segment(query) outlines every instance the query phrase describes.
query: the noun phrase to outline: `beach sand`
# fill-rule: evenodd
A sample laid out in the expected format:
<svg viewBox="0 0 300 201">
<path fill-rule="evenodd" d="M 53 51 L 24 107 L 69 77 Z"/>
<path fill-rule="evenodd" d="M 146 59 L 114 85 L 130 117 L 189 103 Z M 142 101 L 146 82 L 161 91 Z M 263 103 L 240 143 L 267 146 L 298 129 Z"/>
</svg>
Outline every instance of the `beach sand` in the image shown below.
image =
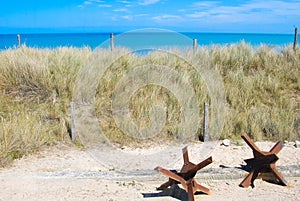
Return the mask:
<svg viewBox="0 0 300 201">
<path fill-rule="evenodd" d="M 72 146 L 62 145 L 58 145 L 53 147 L 48 147 L 39 152 L 14 161 L 13 164 L 6 168 L 0 169 L 0 201 L 15 200 L 29 201 L 36 200 L 71 200 L 126 201 L 137 201 L 141 200 L 152 201 L 187 200 L 187 196 L 179 184 L 163 192 L 155 190 L 157 187 L 168 179 L 151 168 L 147 169 L 138 167 L 134 169 L 122 170 L 115 168 L 110 169 L 97 161 L 88 151 Z M 300 200 L 300 148 L 293 147 L 293 143 L 285 143 L 285 146 L 278 155 L 279 159 L 276 164 L 283 175 L 288 182 L 288 186 L 283 186 L 264 181 L 260 178 L 256 179 L 254 188 L 242 188 L 238 185 L 248 173 L 240 168 L 241 164 L 245 164 L 244 159 L 252 158 L 252 151 L 246 144 L 225 146 L 218 142 L 210 154 L 213 158 L 213 163 L 198 171 L 196 179 L 200 184 L 209 188 L 212 195 L 199 194 L 195 195 L 195 200 Z M 191 144 L 188 148 L 191 162 L 197 163 L 201 161 L 201 144 Z M 257 146 L 262 150 L 268 151 L 276 143 L 270 142 L 256 142 Z M 183 163 L 182 159 L 178 159 L 166 169 L 174 168 L 179 169 Z M 170 157 L 168 158 L 157 158 L 155 166 L 161 166 L 162 161 L 167 161 L 175 158 Z M 138 151 L 141 155 L 145 154 L 150 151 L 146 149 Z M 179 156 L 181 154 L 181 147 L 178 147 Z"/>
</svg>

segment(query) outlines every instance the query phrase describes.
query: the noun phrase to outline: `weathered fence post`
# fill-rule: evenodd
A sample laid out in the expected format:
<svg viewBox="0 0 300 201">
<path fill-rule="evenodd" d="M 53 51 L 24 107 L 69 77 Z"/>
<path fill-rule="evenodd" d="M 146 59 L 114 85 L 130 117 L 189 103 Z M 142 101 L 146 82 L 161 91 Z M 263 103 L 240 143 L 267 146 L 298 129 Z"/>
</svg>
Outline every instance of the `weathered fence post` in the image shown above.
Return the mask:
<svg viewBox="0 0 300 201">
<path fill-rule="evenodd" d="M 204 113 L 203 128 L 203 141 L 206 142 L 204 141 L 209 141 L 209 104 L 205 102 L 204 105 Z"/>
<path fill-rule="evenodd" d="M 21 41 L 20 34 L 17 34 L 18 46 L 19 49 L 21 45 Z"/>
<path fill-rule="evenodd" d="M 293 49 L 295 52 L 296 48 L 298 41 L 298 29 L 296 26 L 295 31 L 294 38 Z"/>
<path fill-rule="evenodd" d="M 193 50 L 195 53 L 197 46 L 197 39 L 193 39 Z"/>
<path fill-rule="evenodd" d="M 75 141 L 76 139 L 76 133 L 75 118 L 75 106 L 74 102 L 71 102 L 70 104 L 71 120 L 71 137 L 72 141 Z"/>
<path fill-rule="evenodd" d="M 110 46 L 112 52 L 114 48 L 114 36 L 112 32 L 110 35 Z"/>
</svg>

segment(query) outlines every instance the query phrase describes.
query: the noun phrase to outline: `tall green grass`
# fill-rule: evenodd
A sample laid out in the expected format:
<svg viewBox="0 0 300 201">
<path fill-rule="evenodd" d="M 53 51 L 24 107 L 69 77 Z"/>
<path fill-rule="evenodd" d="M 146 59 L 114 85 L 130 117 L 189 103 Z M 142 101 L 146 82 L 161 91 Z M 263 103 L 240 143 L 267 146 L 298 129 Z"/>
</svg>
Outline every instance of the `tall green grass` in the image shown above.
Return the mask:
<svg viewBox="0 0 300 201">
<path fill-rule="evenodd" d="M 21 48 L 5 50 L 0 52 L 0 91 L 1 95 L 0 104 L 0 165 L 4 165 L 13 159 L 36 150 L 45 145 L 54 144 L 60 141 L 69 143 L 70 121 L 69 103 L 72 101 L 73 91 L 77 73 L 87 61 L 92 52 L 89 48 L 74 48 L 38 49 L 22 46 Z M 256 140 L 294 140 L 300 138 L 300 49 L 293 51 L 291 46 L 275 48 L 263 45 L 255 48 L 244 42 L 236 44 L 219 46 L 201 47 L 194 53 L 196 59 L 208 59 L 219 72 L 223 79 L 227 112 L 224 127 L 220 137 L 237 139 L 241 133 L 246 132 Z M 142 57 L 132 54 L 126 55 L 113 63 L 99 80 L 99 84 L 95 98 L 95 112 L 99 120 L 99 124 L 107 137 L 117 144 L 139 144 L 139 142 L 129 137 L 118 128 L 113 120 L 111 108 L 111 96 L 116 85 L 123 75 L 142 63 L 161 64 L 171 66 L 192 84 L 199 104 L 201 121 L 204 101 L 211 101 L 203 80 L 188 62 L 158 52 L 154 52 Z M 180 121 L 180 105 L 176 97 L 165 88 L 153 85 L 148 85 L 138 90 L 130 100 L 130 109 L 133 120 L 138 126 L 145 126 L 149 123 L 148 109 L 157 103 L 166 108 L 167 116 L 167 125 L 154 141 L 159 138 L 170 139 L 176 136 L 177 126 Z M 194 139 L 201 135 L 201 125 Z M 192 50 L 183 53 L 187 56 L 193 54 Z M 120 54 L 118 50 L 108 54 Z M 107 54 L 110 50 L 103 50 Z"/>
</svg>

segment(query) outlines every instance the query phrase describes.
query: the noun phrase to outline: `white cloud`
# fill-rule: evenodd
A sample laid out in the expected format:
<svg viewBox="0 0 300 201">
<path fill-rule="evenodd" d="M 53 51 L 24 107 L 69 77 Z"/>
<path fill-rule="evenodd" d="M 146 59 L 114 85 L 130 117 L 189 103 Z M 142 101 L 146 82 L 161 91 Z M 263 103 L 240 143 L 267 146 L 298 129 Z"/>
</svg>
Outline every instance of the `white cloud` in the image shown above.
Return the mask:
<svg viewBox="0 0 300 201">
<path fill-rule="evenodd" d="M 113 6 L 109 4 L 108 4 L 99 4 L 98 7 L 104 8 L 108 8 Z"/>
<path fill-rule="evenodd" d="M 91 2 L 100 3 L 104 3 L 106 1 L 100 0 L 90 0 Z"/>
<path fill-rule="evenodd" d="M 121 0 L 118 2 L 125 4 L 130 4 L 130 2 L 125 0 Z"/>
<path fill-rule="evenodd" d="M 163 14 L 165 15 L 156 16 L 152 17 L 152 19 L 157 21 L 168 20 L 176 19 L 177 20 L 181 20 L 182 18 L 181 16 L 175 15 Z"/>
<path fill-rule="evenodd" d="M 141 5 L 149 5 L 154 4 L 159 2 L 161 0 L 144 0 L 138 3 Z"/>
<path fill-rule="evenodd" d="M 214 21 L 219 23 L 226 22 L 232 23 L 235 22 L 255 22 L 253 23 L 264 22 L 266 23 L 273 22 L 275 23 L 283 21 L 287 14 L 300 16 L 299 10 L 300 6 L 300 1 L 288 2 L 278 0 L 276 1 L 263 1 L 253 0 L 237 5 L 233 5 L 227 6 L 223 5 L 219 2 L 212 2 L 208 1 L 200 2 L 196 2 L 190 9 L 190 13 L 186 14 L 187 17 L 200 21 Z"/>
<path fill-rule="evenodd" d="M 199 18 L 207 16 L 209 16 L 209 12 L 195 12 L 191 14 L 186 14 L 187 17 L 194 18 Z"/>
<path fill-rule="evenodd" d="M 84 3 L 82 4 L 89 5 L 93 3 L 90 1 L 84 1 Z"/>
<path fill-rule="evenodd" d="M 132 20 L 133 17 L 129 15 L 124 15 L 126 16 L 122 16 L 122 18 L 128 20 Z"/>
<path fill-rule="evenodd" d="M 192 4 L 192 8 L 193 7 L 196 9 L 200 7 L 212 7 L 217 5 L 221 2 L 215 1 L 202 1 L 200 2 L 196 2 Z"/>
<path fill-rule="evenodd" d="M 115 9 L 112 11 L 117 12 L 125 12 L 129 11 L 125 8 L 118 8 L 120 9 Z"/>
<path fill-rule="evenodd" d="M 81 8 L 86 8 L 84 7 L 92 5 L 96 3 L 97 4 L 104 5 L 102 6 L 98 6 L 101 7 L 112 7 L 110 6 L 106 6 L 109 4 L 101 4 L 106 2 L 103 0 L 87 0 L 85 1 L 81 4 L 76 7 Z"/>
<path fill-rule="evenodd" d="M 124 4 L 121 6 L 130 7 L 132 6 L 131 2 L 130 2 L 126 0 L 120 0 L 117 2 Z"/>
</svg>

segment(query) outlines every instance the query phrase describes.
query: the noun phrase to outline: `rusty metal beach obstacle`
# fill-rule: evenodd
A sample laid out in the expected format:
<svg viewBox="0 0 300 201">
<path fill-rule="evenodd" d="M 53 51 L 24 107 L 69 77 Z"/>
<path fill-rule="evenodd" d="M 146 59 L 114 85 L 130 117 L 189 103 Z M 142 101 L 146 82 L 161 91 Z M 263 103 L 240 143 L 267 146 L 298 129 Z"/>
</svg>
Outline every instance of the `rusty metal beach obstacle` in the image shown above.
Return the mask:
<svg viewBox="0 0 300 201">
<path fill-rule="evenodd" d="M 279 159 L 276 154 L 280 152 L 283 147 L 283 143 L 281 141 L 277 142 L 269 152 L 261 151 L 250 138 L 246 133 L 241 136 L 248 145 L 249 145 L 253 152 L 254 158 L 249 159 L 245 159 L 246 165 L 250 170 L 249 174 L 248 174 L 240 184 L 240 186 L 245 188 L 250 186 L 254 187 L 254 181 L 258 176 L 261 173 L 273 173 L 274 176 L 277 180 L 279 184 L 286 186 L 287 184 L 286 180 L 285 180 L 281 174 L 277 169 L 275 164 L 278 159 Z"/>
<path fill-rule="evenodd" d="M 210 190 L 207 188 L 198 184 L 194 178 L 195 174 L 196 175 L 197 171 L 212 163 L 212 157 L 208 158 L 196 165 L 189 161 L 189 159 L 187 147 L 182 148 L 183 154 L 184 163 L 180 171 L 181 172 L 167 170 L 163 168 L 159 167 L 155 168 L 156 170 L 165 175 L 170 179 L 157 188 L 157 190 L 164 190 L 171 186 L 175 184 L 181 184 L 187 193 L 188 197 L 188 201 L 194 201 L 194 194 L 198 191 L 202 192 L 206 194 L 210 194 Z"/>
</svg>

